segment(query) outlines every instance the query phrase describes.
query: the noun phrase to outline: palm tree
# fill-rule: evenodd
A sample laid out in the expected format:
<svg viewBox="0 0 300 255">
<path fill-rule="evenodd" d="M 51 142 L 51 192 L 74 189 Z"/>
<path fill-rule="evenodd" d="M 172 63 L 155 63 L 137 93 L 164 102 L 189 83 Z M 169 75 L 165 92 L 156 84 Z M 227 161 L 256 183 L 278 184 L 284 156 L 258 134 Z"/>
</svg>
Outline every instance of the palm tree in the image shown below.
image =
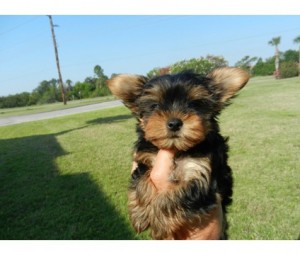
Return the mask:
<svg viewBox="0 0 300 255">
<path fill-rule="evenodd" d="M 275 46 L 275 77 L 278 78 L 279 78 L 279 53 L 278 46 L 280 43 L 281 39 L 280 35 L 279 37 L 275 37 L 267 43 L 270 45 Z"/>
<path fill-rule="evenodd" d="M 94 68 L 94 72 L 97 77 L 99 78 L 103 76 L 104 75 L 104 71 L 100 65 L 96 65 Z"/>
<path fill-rule="evenodd" d="M 299 58 L 298 65 L 299 71 L 298 75 L 300 76 L 300 36 L 299 36 L 294 39 L 294 43 L 298 43 L 299 45 Z"/>
<path fill-rule="evenodd" d="M 73 82 L 69 79 L 67 79 L 65 83 L 66 83 L 67 87 L 67 90 L 70 91 L 72 90 L 72 84 Z"/>
</svg>

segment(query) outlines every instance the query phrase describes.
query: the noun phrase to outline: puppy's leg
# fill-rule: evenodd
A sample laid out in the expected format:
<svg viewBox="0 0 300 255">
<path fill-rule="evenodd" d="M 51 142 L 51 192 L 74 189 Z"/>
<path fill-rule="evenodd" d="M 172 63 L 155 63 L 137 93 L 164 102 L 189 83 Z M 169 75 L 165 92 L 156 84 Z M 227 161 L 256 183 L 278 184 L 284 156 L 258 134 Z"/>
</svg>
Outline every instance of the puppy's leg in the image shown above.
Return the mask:
<svg viewBox="0 0 300 255">
<path fill-rule="evenodd" d="M 153 184 L 150 179 L 150 172 L 152 167 L 152 163 L 155 158 L 155 154 L 146 152 L 136 152 L 134 155 L 134 159 L 131 176 L 132 177 L 128 193 L 128 204 L 129 216 L 132 224 L 135 230 L 139 233 L 147 229 L 150 223 L 149 219 L 149 215 L 151 212 L 151 204 L 153 199 L 156 195 L 156 190 Z"/>
<path fill-rule="evenodd" d="M 205 214 L 201 217 L 201 221 L 197 222 L 195 222 L 192 226 L 188 225 L 182 227 L 179 231 L 174 234 L 174 239 L 181 240 L 215 240 L 224 239 L 223 236 L 223 214 L 221 205 L 218 202 L 218 207 L 213 209 L 209 212 Z"/>
</svg>

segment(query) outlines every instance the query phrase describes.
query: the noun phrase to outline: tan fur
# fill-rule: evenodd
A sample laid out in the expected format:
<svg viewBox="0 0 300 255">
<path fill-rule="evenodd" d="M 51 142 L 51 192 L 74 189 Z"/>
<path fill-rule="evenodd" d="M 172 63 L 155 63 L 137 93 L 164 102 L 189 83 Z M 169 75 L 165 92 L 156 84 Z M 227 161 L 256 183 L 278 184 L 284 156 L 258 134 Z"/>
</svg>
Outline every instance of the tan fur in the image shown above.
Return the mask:
<svg viewBox="0 0 300 255">
<path fill-rule="evenodd" d="M 208 76 L 211 80 L 212 80 L 210 85 L 214 87 L 215 88 L 217 93 L 220 97 L 220 101 L 223 103 L 227 101 L 232 97 L 241 89 L 245 86 L 248 81 L 250 77 L 248 73 L 241 69 L 237 68 L 223 67 L 225 68 L 219 68 L 212 71 Z"/>
<path fill-rule="evenodd" d="M 206 89 L 203 88 L 199 86 L 200 87 L 193 87 L 191 88 L 189 93 L 188 98 L 190 101 L 199 99 L 200 98 L 204 98 L 209 99 L 211 96 Z"/>
<path fill-rule="evenodd" d="M 180 158 L 175 161 L 176 167 L 172 173 L 170 177 L 170 181 L 173 182 L 179 183 L 180 182 L 183 184 L 189 182 L 190 180 L 197 179 L 201 180 L 201 185 L 202 183 L 203 188 L 208 189 L 208 186 L 210 182 L 211 173 L 210 164 L 210 160 L 207 158 L 203 158 L 199 159 L 188 157 L 183 157 L 185 158 Z"/>
<path fill-rule="evenodd" d="M 145 95 L 143 96 L 143 100 L 152 100 L 157 102 L 161 102 L 163 100 L 162 95 L 162 88 L 158 86 L 154 86 L 149 89 L 145 89 Z"/>
<path fill-rule="evenodd" d="M 156 154 L 148 152 L 136 152 L 134 155 L 134 160 L 135 162 L 139 162 L 145 164 L 148 168 L 152 168 L 153 164 L 154 166 L 154 162 L 155 160 Z"/>
<path fill-rule="evenodd" d="M 115 77 L 108 81 L 108 86 L 112 93 L 123 101 L 123 103 L 134 113 L 138 112 L 137 111 L 137 106 L 135 102 L 135 101 L 140 95 L 143 86 L 146 81 L 146 78 L 142 76 L 132 75 L 122 74 Z"/>
</svg>

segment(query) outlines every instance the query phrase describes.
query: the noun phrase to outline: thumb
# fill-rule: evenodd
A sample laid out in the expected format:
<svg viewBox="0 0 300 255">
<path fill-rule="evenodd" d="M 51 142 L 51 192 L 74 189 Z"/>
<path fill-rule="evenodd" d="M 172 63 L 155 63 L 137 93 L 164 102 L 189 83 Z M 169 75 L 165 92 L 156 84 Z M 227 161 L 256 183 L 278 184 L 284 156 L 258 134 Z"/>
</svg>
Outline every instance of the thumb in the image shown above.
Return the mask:
<svg viewBox="0 0 300 255">
<path fill-rule="evenodd" d="M 174 157 L 174 152 L 170 150 L 161 149 L 158 153 L 152 170 L 151 169 L 150 178 L 151 180 L 155 186 L 159 191 L 162 191 L 168 188 L 170 184 L 169 180 L 169 176 L 172 170 Z"/>
</svg>

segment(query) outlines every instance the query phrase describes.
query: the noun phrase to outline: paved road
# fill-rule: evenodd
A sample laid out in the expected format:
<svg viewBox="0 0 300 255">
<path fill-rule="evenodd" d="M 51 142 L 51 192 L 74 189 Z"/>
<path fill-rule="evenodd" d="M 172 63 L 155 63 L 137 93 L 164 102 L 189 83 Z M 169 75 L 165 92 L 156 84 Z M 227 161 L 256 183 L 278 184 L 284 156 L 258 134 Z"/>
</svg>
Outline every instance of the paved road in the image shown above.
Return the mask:
<svg viewBox="0 0 300 255">
<path fill-rule="evenodd" d="M 33 121 L 47 119 L 64 116 L 74 114 L 93 111 L 96 110 L 110 108 L 122 105 L 121 101 L 117 100 L 116 101 L 112 101 L 95 104 L 66 109 L 54 111 L 42 113 L 33 114 L 21 116 L 5 117 L 0 117 L 0 126 L 14 125 L 15 124 Z"/>
</svg>

